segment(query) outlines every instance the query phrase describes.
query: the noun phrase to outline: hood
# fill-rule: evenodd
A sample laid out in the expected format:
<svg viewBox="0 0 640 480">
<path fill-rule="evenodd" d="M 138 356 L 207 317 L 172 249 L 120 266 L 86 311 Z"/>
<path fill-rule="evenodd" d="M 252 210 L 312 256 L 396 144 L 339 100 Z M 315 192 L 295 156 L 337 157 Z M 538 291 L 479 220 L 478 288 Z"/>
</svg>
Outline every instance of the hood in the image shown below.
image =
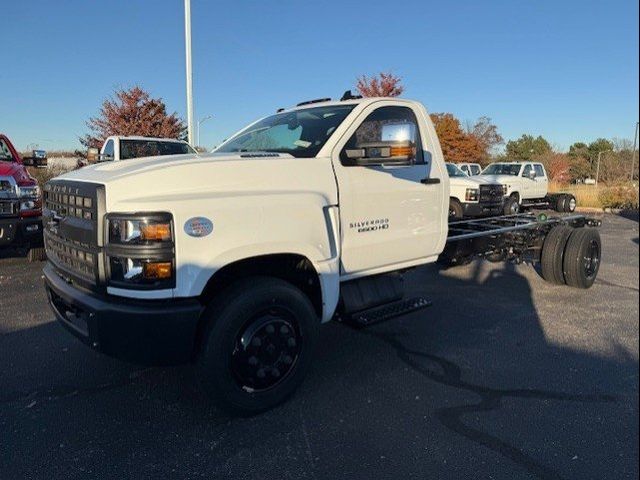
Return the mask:
<svg viewBox="0 0 640 480">
<path fill-rule="evenodd" d="M 15 162 L 4 161 L 0 161 L 0 176 L 4 176 L 13 177 L 16 182 L 20 186 L 28 186 L 33 185 L 37 182 L 28 174 L 28 172 L 22 164 Z"/>
<path fill-rule="evenodd" d="M 141 158 L 122 161 L 100 163 L 69 172 L 55 179 L 97 183 L 106 185 L 107 206 L 112 209 L 117 203 L 119 208 L 142 208 L 147 204 L 168 204 L 191 198 L 198 198 L 204 201 L 222 197 L 261 195 L 267 192 L 300 192 L 319 191 L 332 204 L 337 203 L 337 193 L 330 158 L 296 158 L 286 153 L 241 154 L 216 154 L 196 155 L 192 154 Z"/>
<path fill-rule="evenodd" d="M 450 184 L 453 186 L 458 186 L 472 188 L 476 188 L 480 185 L 498 184 L 499 182 L 488 179 L 484 177 L 475 176 L 471 177 L 450 177 Z"/>
<path fill-rule="evenodd" d="M 490 183 L 499 184 L 508 184 L 513 182 L 519 178 L 518 176 L 510 175 L 481 175 L 475 178 L 481 178 L 485 180 Z"/>
</svg>

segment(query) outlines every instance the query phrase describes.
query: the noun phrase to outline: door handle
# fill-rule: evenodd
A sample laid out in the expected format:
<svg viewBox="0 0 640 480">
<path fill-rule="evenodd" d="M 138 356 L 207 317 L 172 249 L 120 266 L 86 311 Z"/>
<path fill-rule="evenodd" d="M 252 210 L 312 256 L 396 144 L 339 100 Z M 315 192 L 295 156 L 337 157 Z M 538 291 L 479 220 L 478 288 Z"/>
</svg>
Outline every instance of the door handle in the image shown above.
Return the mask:
<svg viewBox="0 0 640 480">
<path fill-rule="evenodd" d="M 420 180 L 421 183 L 426 185 L 439 184 L 440 182 L 440 178 L 425 178 Z"/>
</svg>

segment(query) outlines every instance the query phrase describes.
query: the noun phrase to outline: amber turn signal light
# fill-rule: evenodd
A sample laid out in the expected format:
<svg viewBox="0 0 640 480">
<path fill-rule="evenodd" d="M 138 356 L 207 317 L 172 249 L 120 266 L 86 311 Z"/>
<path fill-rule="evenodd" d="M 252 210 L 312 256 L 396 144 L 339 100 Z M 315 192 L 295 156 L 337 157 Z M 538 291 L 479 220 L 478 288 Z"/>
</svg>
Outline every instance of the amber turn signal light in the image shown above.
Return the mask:
<svg viewBox="0 0 640 480">
<path fill-rule="evenodd" d="M 169 223 L 152 223 L 148 224 L 140 224 L 141 240 L 162 241 L 167 241 L 171 240 L 171 229 Z"/>
<path fill-rule="evenodd" d="M 166 279 L 171 278 L 172 274 L 172 262 L 148 262 L 143 264 L 143 277 L 147 279 Z"/>
<path fill-rule="evenodd" d="M 400 146 L 396 147 L 391 147 L 390 150 L 390 156 L 392 157 L 405 156 L 409 158 L 413 158 L 415 154 L 415 150 L 414 147 L 410 146 Z"/>
</svg>

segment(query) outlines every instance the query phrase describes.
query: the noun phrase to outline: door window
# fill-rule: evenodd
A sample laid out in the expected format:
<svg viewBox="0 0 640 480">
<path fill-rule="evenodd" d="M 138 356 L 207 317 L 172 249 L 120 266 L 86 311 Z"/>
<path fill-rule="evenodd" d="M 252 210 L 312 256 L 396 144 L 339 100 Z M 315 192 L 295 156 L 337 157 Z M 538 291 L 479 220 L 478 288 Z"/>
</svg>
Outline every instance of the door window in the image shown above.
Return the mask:
<svg viewBox="0 0 640 480">
<path fill-rule="evenodd" d="M 522 177 L 529 178 L 530 174 L 533 170 L 532 165 L 530 164 L 526 164 L 528 165 L 525 165 L 522 175 Z"/>
<path fill-rule="evenodd" d="M 543 178 L 541 177 L 545 177 L 545 174 L 543 166 L 539 164 L 535 164 L 534 167 L 536 173 L 536 177 Z"/>
<path fill-rule="evenodd" d="M 109 140 L 106 144 L 103 153 L 104 156 L 108 156 L 110 158 L 104 158 L 104 160 L 114 160 L 114 144 L 113 140 Z"/>
<path fill-rule="evenodd" d="M 4 140 L 0 139 L 0 160 L 8 161 L 12 161 L 13 157 L 10 150 L 8 146 Z"/>
<path fill-rule="evenodd" d="M 365 119 L 349 140 L 343 149 L 340 156 L 341 162 L 344 166 L 356 166 L 356 161 L 347 157 L 346 150 L 362 148 L 363 145 L 380 142 L 399 141 L 408 141 L 414 144 L 416 148 L 415 164 L 423 164 L 424 160 L 417 120 L 413 111 L 407 107 L 390 106 L 378 108 Z"/>
<path fill-rule="evenodd" d="M 479 175 L 481 171 L 480 167 L 477 165 L 473 165 L 470 167 L 471 171 L 471 175 Z"/>
</svg>

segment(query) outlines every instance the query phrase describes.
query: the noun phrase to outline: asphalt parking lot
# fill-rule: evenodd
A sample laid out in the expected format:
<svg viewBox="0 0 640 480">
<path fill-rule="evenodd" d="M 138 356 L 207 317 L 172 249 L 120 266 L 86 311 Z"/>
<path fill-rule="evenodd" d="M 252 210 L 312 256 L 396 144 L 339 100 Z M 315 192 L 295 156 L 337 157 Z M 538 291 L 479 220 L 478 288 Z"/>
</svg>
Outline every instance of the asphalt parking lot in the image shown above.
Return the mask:
<svg viewBox="0 0 640 480">
<path fill-rule="evenodd" d="M 232 419 L 211 406 L 195 385 L 190 367 L 142 368 L 105 357 L 88 349 L 56 324 L 46 303 L 41 277 L 42 264 L 31 264 L 11 251 L 0 253 L 0 479 L 35 478 L 131 478 L 388 479 L 526 479 L 629 479 L 638 477 L 638 320 L 639 290 L 638 219 L 606 215 L 601 229 L 604 259 L 596 285 L 585 291 L 547 285 L 531 267 L 479 262 L 443 272 L 433 265 L 415 270 L 408 277 L 411 290 L 433 300 L 433 307 L 360 331 L 335 323 L 324 326 L 316 363 L 296 396 L 283 406 L 254 418 Z"/>
</svg>

